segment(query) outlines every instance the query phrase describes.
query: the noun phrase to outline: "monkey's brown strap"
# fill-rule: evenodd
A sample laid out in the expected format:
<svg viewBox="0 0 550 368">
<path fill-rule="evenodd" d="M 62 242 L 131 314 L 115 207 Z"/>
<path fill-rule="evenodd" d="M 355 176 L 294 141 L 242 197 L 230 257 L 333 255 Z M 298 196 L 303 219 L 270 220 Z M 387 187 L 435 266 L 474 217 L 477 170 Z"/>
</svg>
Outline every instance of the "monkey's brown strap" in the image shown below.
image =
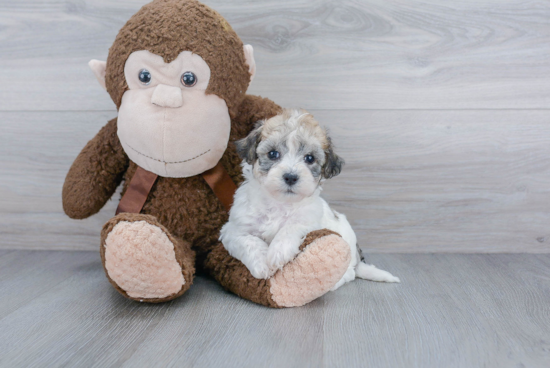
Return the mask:
<svg viewBox="0 0 550 368">
<path fill-rule="evenodd" d="M 235 184 L 229 175 L 220 162 L 213 168 L 201 174 L 214 193 L 223 205 L 228 213 L 233 203 L 233 198 L 237 188 Z"/>
<path fill-rule="evenodd" d="M 116 215 L 122 212 L 133 213 L 140 213 L 151 189 L 159 175 L 157 175 L 138 166 L 136 171 L 129 184 L 116 210 Z M 233 197 L 237 188 L 227 172 L 219 162 L 215 167 L 203 173 L 202 176 L 209 186 L 228 212 L 233 204 Z"/>
<path fill-rule="evenodd" d="M 130 213 L 140 213 L 151 189 L 158 177 L 159 176 L 138 166 L 136 171 L 131 180 L 125 192 L 120 201 L 116 211 L 116 215 L 123 212 Z"/>
</svg>

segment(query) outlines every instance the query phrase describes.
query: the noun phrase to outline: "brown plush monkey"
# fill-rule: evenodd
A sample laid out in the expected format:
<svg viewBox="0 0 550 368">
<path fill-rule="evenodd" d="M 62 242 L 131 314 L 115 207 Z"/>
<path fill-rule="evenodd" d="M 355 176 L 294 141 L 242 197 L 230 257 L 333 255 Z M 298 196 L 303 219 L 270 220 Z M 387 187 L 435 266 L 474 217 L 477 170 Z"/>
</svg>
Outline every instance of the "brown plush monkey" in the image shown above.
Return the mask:
<svg viewBox="0 0 550 368">
<path fill-rule="evenodd" d="M 124 180 L 123 195 L 117 215 L 104 225 L 101 235 L 101 255 L 106 274 L 112 285 L 127 298 L 147 302 L 164 302 L 180 296 L 191 286 L 196 267 L 205 270 L 228 290 L 251 301 L 272 307 L 286 307 L 303 305 L 327 292 L 343 275 L 350 261 L 349 246 L 337 235 L 325 229 L 310 233 L 304 241 L 299 255 L 268 280 L 255 279 L 239 261 L 231 257 L 218 240 L 220 227 L 229 219 L 227 213 L 236 184 L 242 182 L 240 161 L 232 141 L 245 137 L 256 121 L 276 115 L 281 108 L 270 100 L 244 94 L 255 73 L 255 64 L 251 45 L 244 46 L 229 24 L 217 13 L 195 0 L 155 0 L 138 11 L 120 31 L 109 51 L 107 62 L 91 61 L 90 66 L 117 106 L 119 117 L 110 121 L 84 148 L 71 167 L 63 188 L 63 206 L 67 215 L 76 219 L 86 218 L 98 212 Z"/>
</svg>

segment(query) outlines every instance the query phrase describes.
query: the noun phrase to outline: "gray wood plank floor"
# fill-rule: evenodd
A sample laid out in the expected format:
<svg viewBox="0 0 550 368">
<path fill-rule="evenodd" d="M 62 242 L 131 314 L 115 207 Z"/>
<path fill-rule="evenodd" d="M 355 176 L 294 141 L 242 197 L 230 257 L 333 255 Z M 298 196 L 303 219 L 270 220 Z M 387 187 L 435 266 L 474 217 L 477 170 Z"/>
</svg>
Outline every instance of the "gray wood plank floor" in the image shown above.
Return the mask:
<svg viewBox="0 0 550 368">
<path fill-rule="evenodd" d="M 550 255 L 503 254 L 483 255 L 436 254 L 372 254 L 368 260 L 400 276 L 402 284 L 384 284 L 357 280 L 301 308 L 274 310 L 255 305 L 223 291 L 219 285 L 206 277 L 198 277 L 193 286 L 183 297 L 165 304 L 147 305 L 126 300 L 111 288 L 104 275 L 98 252 L 0 251 L 0 367 L 53 367 L 58 366 L 115 367 L 168 366 L 193 367 L 547 367 L 550 360 Z"/>
</svg>

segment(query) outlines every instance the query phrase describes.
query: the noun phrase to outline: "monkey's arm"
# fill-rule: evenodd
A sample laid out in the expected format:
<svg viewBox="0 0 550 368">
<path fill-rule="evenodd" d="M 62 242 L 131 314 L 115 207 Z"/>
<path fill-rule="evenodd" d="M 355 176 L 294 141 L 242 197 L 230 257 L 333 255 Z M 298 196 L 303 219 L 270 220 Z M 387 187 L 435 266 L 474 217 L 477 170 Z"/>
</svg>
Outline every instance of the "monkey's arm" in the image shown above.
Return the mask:
<svg viewBox="0 0 550 368">
<path fill-rule="evenodd" d="M 117 120 L 113 119 L 106 124 L 91 141 L 89 141 L 74 161 L 66 177 L 62 191 L 63 209 L 68 216 L 75 219 L 81 219 L 86 218 L 98 212 L 113 194 L 120 183 L 129 164 L 129 159 L 124 152 L 117 135 Z"/>
<path fill-rule="evenodd" d="M 268 119 L 276 115 L 282 111 L 281 107 L 276 104 L 271 100 L 267 98 L 263 98 L 259 96 L 246 95 L 239 109 L 239 115 L 236 120 L 237 125 L 239 130 L 238 135 L 242 137 L 246 136 L 253 128 L 255 123 L 259 121 L 259 120 Z"/>
</svg>

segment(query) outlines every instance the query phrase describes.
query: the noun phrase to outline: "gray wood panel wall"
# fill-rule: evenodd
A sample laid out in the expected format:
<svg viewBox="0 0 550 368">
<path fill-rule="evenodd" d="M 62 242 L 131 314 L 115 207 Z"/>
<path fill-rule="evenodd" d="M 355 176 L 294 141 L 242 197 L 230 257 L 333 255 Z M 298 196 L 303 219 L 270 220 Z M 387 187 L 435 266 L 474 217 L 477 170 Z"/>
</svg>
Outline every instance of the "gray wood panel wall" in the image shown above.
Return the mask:
<svg viewBox="0 0 550 368">
<path fill-rule="evenodd" d="M 268 97 L 286 107 L 302 107 L 311 111 L 331 131 L 338 151 L 348 162 L 343 174 L 327 183 L 324 194 L 337 209 L 347 214 L 358 233 L 361 247 L 374 252 L 550 252 L 550 5 L 546 2 L 485 0 L 465 2 L 433 1 L 304 1 L 272 0 L 259 2 L 210 0 L 204 1 L 225 16 L 246 44 L 253 44 L 259 72 L 248 92 Z M 99 86 L 86 64 L 92 58 L 104 59 L 119 28 L 146 0 L 109 1 L 45 0 L 0 1 L 0 248 L 41 249 L 97 249 L 100 227 L 114 212 L 116 197 L 98 215 L 83 221 L 68 220 L 62 212 L 60 195 L 65 173 L 82 147 L 116 111 L 107 94 Z"/>
</svg>

